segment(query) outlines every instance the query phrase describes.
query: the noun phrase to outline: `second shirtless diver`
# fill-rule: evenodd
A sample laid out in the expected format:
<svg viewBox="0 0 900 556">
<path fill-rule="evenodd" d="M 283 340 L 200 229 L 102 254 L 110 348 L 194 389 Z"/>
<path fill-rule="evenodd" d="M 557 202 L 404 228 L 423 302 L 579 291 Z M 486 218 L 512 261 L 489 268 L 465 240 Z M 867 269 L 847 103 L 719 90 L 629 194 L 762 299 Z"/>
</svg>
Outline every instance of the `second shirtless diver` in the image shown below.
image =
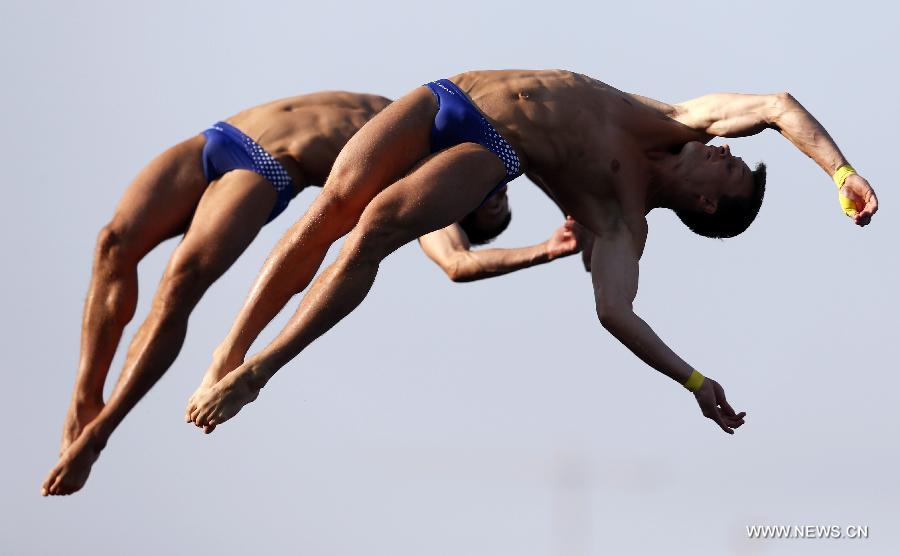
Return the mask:
<svg viewBox="0 0 900 556">
<path fill-rule="evenodd" d="M 276 217 L 302 188 L 324 183 L 341 148 L 356 131 L 391 101 L 376 95 L 341 92 L 323 92 L 283 99 L 248 109 L 165 151 L 142 170 L 126 190 L 111 219 L 98 236 L 91 283 L 84 309 L 80 360 L 72 398 L 65 420 L 59 460 L 41 486 L 44 495 L 70 494 L 84 486 L 92 466 L 117 426 L 174 362 L 184 340 L 189 316 L 207 289 L 223 274 L 246 248 L 265 223 Z M 422 238 L 422 248 L 455 282 L 479 279 L 543 263 L 578 250 L 570 223 L 562 225 L 547 241 L 532 247 L 471 251 L 469 243 L 484 243 L 503 231 L 511 216 L 505 191 L 501 191 L 459 222 Z M 104 404 L 103 391 L 110 365 L 124 328 L 137 307 L 137 263 L 165 239 L 184 234 L 172 255 L 155 294 L 149 313 L 132 341 L 121 374 L 108 400 Z"/>
<path fill-rule="evenodd" d="M 757 216 L 765 189 L 765 167 L 752 170 L 726 146 L 706 146 L 713 137 L 741 137 L 775 129 L 837 182 L 844 209 L 857 225 L 867 225 L 879 206 L 869 182 L 855 172 L 822 125 L 790 94 L 711 94 L 673 105 L 622 91 L 590 77 L 566 71 L 471 71 L 414 89 L 371 120 L 343 149 L 322 195 L 275 247 L 208 372 L 225 378 L 193 395 L 186 410 L 187 420 L 208 431 L 235 416 L 285 364 L 359 305 L 374 282 L 380 262 L 403 244 L 463 217 L 495 190 L 523 171 L 592 235 L 591 264 L 596 311 L 601 325 L 647 364 L 692 391 L 703 414 L 729 434 L 744 423 L 744 414 L 732 410 L 719 383 L 703 376 L 668 347 L 632 309 L 638 287 L 639 263 L 648 235 L 647 213 L 656 208 L 671 209 L 693 232 L 710 237 L 732 237 L 743 232 Z M 331 243 L 350 231 L 337 260 L 320 274 L 285 327 L 265 349 L 244 360 L 251 343 L 280 309 L 307 284 Z M 331 218 L 355 210 L 352 218 Z M 339 224 L 359 220 L 355 228 Z"/>
</svg>

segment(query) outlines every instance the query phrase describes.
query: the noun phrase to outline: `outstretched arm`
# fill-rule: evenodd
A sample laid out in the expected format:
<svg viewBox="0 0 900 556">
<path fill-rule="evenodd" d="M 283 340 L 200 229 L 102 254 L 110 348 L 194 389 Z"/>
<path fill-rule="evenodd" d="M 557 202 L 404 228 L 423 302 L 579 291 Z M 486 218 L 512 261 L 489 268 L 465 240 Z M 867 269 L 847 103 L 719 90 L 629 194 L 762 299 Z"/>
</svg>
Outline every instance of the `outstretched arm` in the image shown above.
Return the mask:
<svg viewBox="0 0 900 556">
<path fill-rule="evenodd" d="M 455 282 L 473 281 L 492 277 L 552 261 L 558 258 L 574 254 L 580 247 L 573 231 L 574 221 L 569 217 L 565 223 L 556 230 L 548 240 L 533 246 L 508 249 L 489 249 L 473 250 L 465 233 L 457 223 L 420 237 L 419 243 L 426 255 L 442 268 L 450 279 Z"/>
<path fill-rule="evenodd" d="M 802 152 L 811 158 L 830 176 L 835 176 L 836 171 L 849 163 L 826 130 L 793 96 L 786 93 L 762 95 L 723 93 L 712 94 L 674 105 L 672 117 L 687 126 L 712 136 L 729 137 L 739 137 L 757 134 L 765 129 L 774 129 L 778 131 Z M 847 198 L 850 202 L 842 202 L 846 213 L 859 225 L 866 225 L 878 208 L 877 197 L 868 182 L 860 175 L 854 173 L 839 185 L 841 195 Z"/>
<path fill-rule="evenodd" d="M 695 374 L 695 370 L 665 344 L 655 333 L 648 324 L 635 314 L 632 305 L 637 292 L 639 271 L 638 259 L 646 236 L 645 229 L 641 238 L 636 238 L 623 221 L 619 221 L 594 239 L 591 265 L 597 313 L 603 327 L 648 365 L 683 385 L 690 386 L 689 381 Z M 742 425 L 745 413 L 736 414 L 727 401 L 722 387 L 714 380 L 706 377 L 694 394 L 703 414 L 717 423 L 726 432 L 733 435 L 733 429 Z"/>
</svg>

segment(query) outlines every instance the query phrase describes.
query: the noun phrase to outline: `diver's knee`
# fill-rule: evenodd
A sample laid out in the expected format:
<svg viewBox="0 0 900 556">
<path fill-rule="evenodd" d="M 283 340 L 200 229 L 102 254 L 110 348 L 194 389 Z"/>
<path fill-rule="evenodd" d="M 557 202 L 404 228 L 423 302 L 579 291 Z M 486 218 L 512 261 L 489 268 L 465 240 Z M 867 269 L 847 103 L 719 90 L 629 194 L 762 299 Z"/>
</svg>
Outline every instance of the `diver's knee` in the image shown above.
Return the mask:
<svg viewBox="0 0 900 556">
<path fill-rule="evenodd" d="M 98 234 L 95 249 L 95 257 L 97 264 L 105 269 L 107 274 L 118 274 L 129 266 L 136 265 L 138 257 L 122 228 L 114 220 L 102 227 Z"/>
<path fill-rule="evenodd" d="M 157 296 L 157 308 L 168 314 L 179 314 L 190 312 L 216 278 L 217 274 L 205 262 L 202 257 L 194 255 L 179 256 L 177 253 L 166 270 L 160 285 L 160 289 Z"/>
<path fill-rule="evenodd" d="M 316 204 L 314 217 L 319 221 L 314 223 L 331 230 L 336 237 L 342 236 L 349 232 L 356 225 L 365 207 L 364 203 L 354 198 L 339 194 L 323 192 Z"/>
<path fill-rule="evenodd" d="M 402 245 L 405 233 L 397 224 L 395 220 L 378 214 L 373 211 L 366 211 L 347 241 L 347 254 L 355 261 L 360 264 L 373 263 L 377 264 Z"/>
</svg>

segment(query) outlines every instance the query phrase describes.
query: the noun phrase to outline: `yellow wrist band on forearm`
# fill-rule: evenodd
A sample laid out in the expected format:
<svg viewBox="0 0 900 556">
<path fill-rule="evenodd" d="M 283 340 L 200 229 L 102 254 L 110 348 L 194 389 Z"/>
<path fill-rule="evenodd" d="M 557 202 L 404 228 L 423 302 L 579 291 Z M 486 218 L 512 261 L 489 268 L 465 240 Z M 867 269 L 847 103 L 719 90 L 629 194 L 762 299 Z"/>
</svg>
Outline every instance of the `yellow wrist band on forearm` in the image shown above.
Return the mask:
<svg viewBox="0 0 900 556">
<path fill-rule="evenodd" d="M 834 181 L 838 188 L 842 187 L 844 185 L 845 181 L 848 176 L 856 173 L 855 169 L 849 164 L 844 164 L 837 169 L 834 173 L 832 177 Z"/>
<path fill-rule="evenodd" d="M 844 213 L 851 217 L 856 216 L 856 207 L 852 200 L 840 193 L 840 190 L 843 186 L 848 176 L 856 173 L 855 169 L 850 164 L 844 164 L 835 171 L 832 177 L 839 190 L 839 201 Z"/>
<path fill-rule="evenodd" d="M 696 392 L 702 385 L 704 381 L 704 377 L 701 373 L 694 369 L 688 380 L 682 385 L 691 392 Z"/>
</svg>

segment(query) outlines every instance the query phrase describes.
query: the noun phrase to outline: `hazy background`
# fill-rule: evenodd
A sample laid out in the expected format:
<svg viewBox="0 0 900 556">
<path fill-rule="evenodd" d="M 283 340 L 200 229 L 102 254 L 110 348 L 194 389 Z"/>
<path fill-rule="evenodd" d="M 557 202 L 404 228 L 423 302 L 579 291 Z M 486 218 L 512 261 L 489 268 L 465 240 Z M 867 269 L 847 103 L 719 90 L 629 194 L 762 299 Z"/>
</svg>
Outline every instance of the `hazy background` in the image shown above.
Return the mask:
<svg viewBox="0 0 900 556">
<path fill-rule="evenodd" d="M 0 7 L 0 154 L 3 172 L 2 375 L 0 486 L 0 554 L 118 554 L 498 555 L 701 554 L 706 555 L 895 554 L 900 545 L 897 422 L 898 357 L 897 162 L 898 11 L 887 3 L 571 2 L 58 2 L 4 0 Z M 729 142 L 737 155 L 769 164 L 769 190 L 757 223 L 740 238 L 722 242 L 695 237 L 668 212 L 653 212 L 636 311 L 685 359 L 724 385 L 735 408 L 749 412 L 746 426 L 731 438 L 702 416 L 689 393 L 640 362 L 597 324 L 589 279 L 575 257 L 503 278 L 455 286 L 411 244 L 386 261 L 373 291 L 361 308 L 279 373 L 254 404 L 208 438 L 183 422 L 183 409 L 272 245 L 316 194 L 303 193 L 208 293 L 192 317 L 186 345 L 173 368 L 114 435 L 84 490 L 71 498 L 41 499 L 39 485 L 54 463 L 77 360 L 80 320 L 95 238 L 131 177 L 159 151 L 244 108 L 282 96 L 340 88 L 397 97 L 421 83 L 472 68 L 568 68 L 661 100 L 679 101 L 713 91 L 792 92 L 831 132 L 849 159 L 876 188 L 883 208 L 869 228 L 857 229 L 841 213 L 830 178 L 775 132 Z M 563 217 L 524 177 L 509 188 L 515 217 L 499 247 L 544 241 Z M 746 525 L 869 525 L 869 540 L 747 540 Z M 124 335 L 130 341 L 176 241 L 169 241 L 141 262 L 139 311 Z M 286 310 L 256 345 L 269 340 L 289 316 Z"/>
</svg>

